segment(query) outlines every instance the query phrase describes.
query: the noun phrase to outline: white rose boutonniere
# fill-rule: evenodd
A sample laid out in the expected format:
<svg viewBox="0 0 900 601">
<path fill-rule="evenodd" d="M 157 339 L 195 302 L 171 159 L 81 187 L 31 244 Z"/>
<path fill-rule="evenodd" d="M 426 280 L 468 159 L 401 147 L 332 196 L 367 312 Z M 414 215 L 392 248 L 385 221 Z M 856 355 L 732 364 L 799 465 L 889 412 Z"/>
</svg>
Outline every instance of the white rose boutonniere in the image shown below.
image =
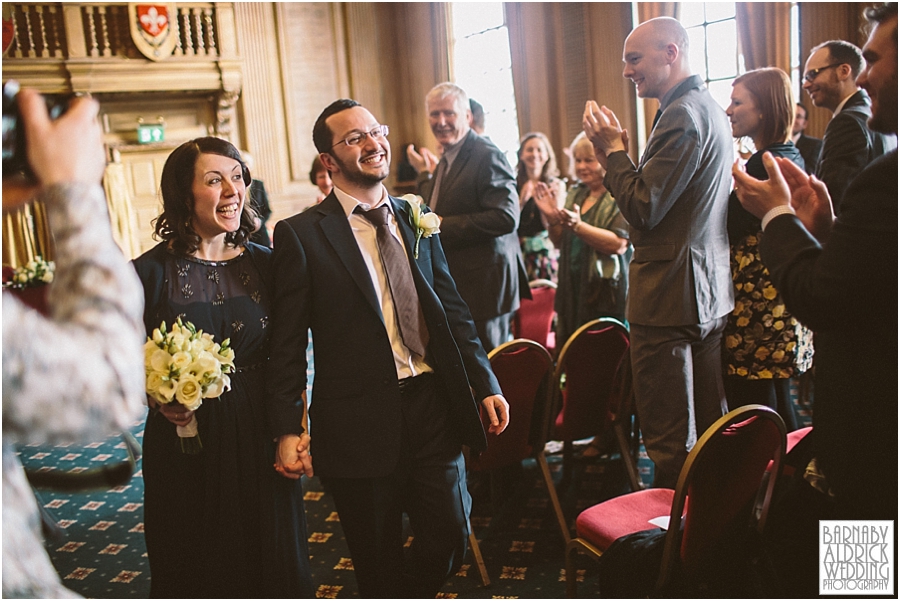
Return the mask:
<svg viewBox="0 0 900 601">
<path fill-rule="evenodd" d="M 435 234 L 440 233 L 440 217 L 434 213 L 423 213 L 422 208 L 423 200 L 419 195 L 408 194 L 401 197 L 401 199 L 406 201 L 409 207 L 411 225 L 416 229 L 416 238 L 414 252 L 414 258 L 418 259 L 419 242 L 422 237 L 428 238 Z"/>
</svg>

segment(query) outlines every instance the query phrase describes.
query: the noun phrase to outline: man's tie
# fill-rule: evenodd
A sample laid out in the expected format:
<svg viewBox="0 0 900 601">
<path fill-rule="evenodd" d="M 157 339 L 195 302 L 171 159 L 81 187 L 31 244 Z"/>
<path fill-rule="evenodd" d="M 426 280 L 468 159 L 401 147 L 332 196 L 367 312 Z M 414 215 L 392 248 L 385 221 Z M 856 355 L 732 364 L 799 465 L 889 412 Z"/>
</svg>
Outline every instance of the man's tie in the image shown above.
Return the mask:
<svg viewBox="0 0 900 601">
<path fill-rule="evenodd" d="M 428 204 L 432 211 L 436 211 L 439 189 L 448 167 L 447 159 L 442 156 L 435 171 L 434 182 L 432 189 L 432 193 Z"/>
<path fill-rule="evenodd" d="M 402 340 L 405 346 L 421 357 L 425 356 L 429 336 L 413 280 L 407 256 L 398 240 L 394 237 L 389 228 L 390 213 L 387 206 L 383 205 L 377 208 L 367 211 L 357 207 L 356 211 L 376 226 L 377 236 L 377 243 L 388 281 Z"/>
<path fill-rule="evenodd" d="M 657 123 L 660 119 L 662 115 L 662 110 L 661 108 L 656 112 L 651 129 L 655 127 Z"/>
</svg>

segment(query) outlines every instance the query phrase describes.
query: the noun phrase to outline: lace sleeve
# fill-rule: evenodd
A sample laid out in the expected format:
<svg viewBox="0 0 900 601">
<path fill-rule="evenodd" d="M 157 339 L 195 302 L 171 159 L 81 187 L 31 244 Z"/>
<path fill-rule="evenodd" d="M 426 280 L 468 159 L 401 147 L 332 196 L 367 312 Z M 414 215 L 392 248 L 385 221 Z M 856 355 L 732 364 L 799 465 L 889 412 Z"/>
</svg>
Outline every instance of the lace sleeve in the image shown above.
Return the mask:
<svg viewBox="0 0 900 601">
<path fill-rule="evenodd" d="M 4 441 L 62 443 L 86 437 L 101 437 L 128 427 L 141 411 L 144 386 L 143 359 L 142 295 L 139 280 L 112 238 L 104 195 L 100 185 L 67 184 L 49 187 L 43 194 L 56 247 L 56 274 L 49 293 L 49 319 L 28 308 L 7 293 L 3 295 L 3 336 L 2 365 Z"/>
</svg>

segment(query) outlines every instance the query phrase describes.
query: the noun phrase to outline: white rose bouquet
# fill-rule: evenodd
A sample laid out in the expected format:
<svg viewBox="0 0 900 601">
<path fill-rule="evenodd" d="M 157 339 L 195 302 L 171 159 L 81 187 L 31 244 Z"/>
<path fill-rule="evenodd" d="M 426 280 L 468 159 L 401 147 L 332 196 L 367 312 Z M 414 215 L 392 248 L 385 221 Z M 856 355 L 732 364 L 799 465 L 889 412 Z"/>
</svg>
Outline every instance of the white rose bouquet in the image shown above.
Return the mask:
<svg viewBox="0 0 900 601">
<path fill-rule="evenodd" d="M 422 208 L 423 200 L 419 195 L 408 194 L 401 197 L 401 199 L 406 201 L 409 207 L 410 215 L 410 221 L 416 232 L 416 239 L 414 251 L 414 258 L 418 259 L 419 242 L 422 237 L 428 238 L 434 234 L 440 233 L 440 217 L 434 213 L 423 213 Z"/>
<path fill-rule="evenodd" d="M 56 264 L 52 261 L 46 261 L 40 256 L 36 256 L 34 260 L 30 261 L 25 265 L 16 268 L 13 274 L 9 285 L 20 288 L 45 285 L 51 283 L 53 279 Z"/>
<path fill-rule="evenodd" d="M 234 372 L 234 351 L 229 348 L 230 338 L 220 344 L 216 343 L 211 335 L 199 330 L 190 322 L 184 322 L 179 318 L 168 332 L 165 321 L 149 336 L 144 348 L 145 354 L 146 391 L 156 401 L 163 404 L 177 402 L 192 412 L 201 406 L 203 399 L 216 398 L 231 387 L 229 373 Z M 186 426 L 177 426 L 177 433 L 181 440 L 181 451 L 188 454 L 198 454 L 202 448 L 195 415 L 191 420 Z"/>
</svg>

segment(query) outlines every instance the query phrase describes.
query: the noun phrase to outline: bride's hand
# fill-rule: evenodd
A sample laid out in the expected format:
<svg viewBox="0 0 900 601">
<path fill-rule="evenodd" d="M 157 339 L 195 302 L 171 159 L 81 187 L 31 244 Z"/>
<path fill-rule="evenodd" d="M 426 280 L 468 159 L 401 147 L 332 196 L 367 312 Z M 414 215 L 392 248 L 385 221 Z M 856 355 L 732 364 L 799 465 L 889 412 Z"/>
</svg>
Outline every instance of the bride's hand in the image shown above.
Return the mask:
<svg viewBox="0 0 900 601">
<path fill-rule="evenodd" d="M 194 411 L 187 410 L 184 406 L 176 402 L 164 403 L 159 403 L 152 399 L 149 399 L 148 403 L 154 403 L 151 407 L 155 406 L 166 419 L 177 426 L 187 426 L 190 422 L 193 415 Z"/>
</svg>

